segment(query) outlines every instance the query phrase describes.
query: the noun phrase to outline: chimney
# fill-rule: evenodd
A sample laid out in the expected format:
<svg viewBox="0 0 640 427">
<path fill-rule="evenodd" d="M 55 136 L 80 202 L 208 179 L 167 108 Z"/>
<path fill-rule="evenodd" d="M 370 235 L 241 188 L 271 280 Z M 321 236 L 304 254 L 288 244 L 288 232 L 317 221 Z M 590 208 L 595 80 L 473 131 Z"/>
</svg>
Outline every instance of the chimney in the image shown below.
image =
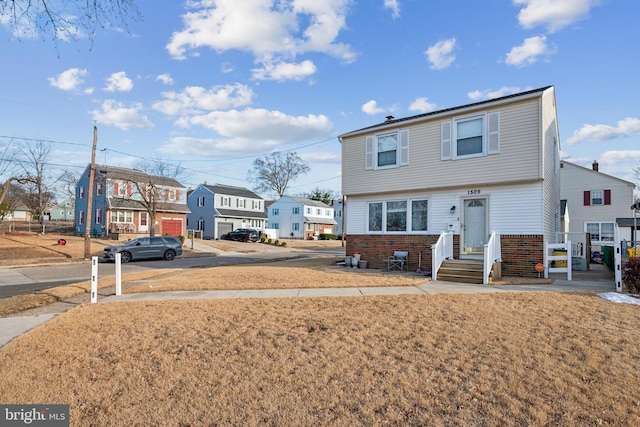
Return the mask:
<svg viewBox="0 0 640 427">
<path fill-rule="evenodd" d="M 592 165 L 592 167 L 593 171 L 599 172 L 598 171 L 598 162 L 596 161 L 594 161 Z"/>
</svg>

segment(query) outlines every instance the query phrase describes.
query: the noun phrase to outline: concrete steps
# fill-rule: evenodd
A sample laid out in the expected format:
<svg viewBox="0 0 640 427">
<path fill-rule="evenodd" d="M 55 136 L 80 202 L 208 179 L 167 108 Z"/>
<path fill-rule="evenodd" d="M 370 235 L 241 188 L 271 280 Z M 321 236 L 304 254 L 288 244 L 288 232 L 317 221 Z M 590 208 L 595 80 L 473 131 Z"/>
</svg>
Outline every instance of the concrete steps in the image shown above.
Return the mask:
<svg viewBox="0 0 640 427">
<path fill-rule="evenodd" d="M 446 281 L 462 283 L 479 284 L 483 284 L 483 261 L 476 260 L 456 259 L 449 260 L 445 260 L 437 273 L 437 281 Z"/>
</svg>

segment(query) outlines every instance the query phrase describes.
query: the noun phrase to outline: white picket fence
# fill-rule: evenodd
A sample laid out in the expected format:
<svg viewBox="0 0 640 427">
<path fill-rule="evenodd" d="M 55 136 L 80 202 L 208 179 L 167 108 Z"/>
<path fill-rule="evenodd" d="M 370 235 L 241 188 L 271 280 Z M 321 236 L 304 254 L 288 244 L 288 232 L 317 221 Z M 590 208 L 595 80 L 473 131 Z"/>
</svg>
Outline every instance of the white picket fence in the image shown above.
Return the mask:
<svg viewBox="0 0 640 427">
<path fill-rule="evenodd" d="M 570 240 L 564 243 L 551 243 L 545 242 L 544 262 L 545 270 L 545 278 L 548 278 L 549 273 L 567 273 L 567 280 L 572 281 L 572 275 L 571 242 Z M 562 255 L 554 255 L 554 253 L 564 251 Z M 562 265 L 563 263 L 566 267 L 559 267 L 556 265 Z"/>
</svg>

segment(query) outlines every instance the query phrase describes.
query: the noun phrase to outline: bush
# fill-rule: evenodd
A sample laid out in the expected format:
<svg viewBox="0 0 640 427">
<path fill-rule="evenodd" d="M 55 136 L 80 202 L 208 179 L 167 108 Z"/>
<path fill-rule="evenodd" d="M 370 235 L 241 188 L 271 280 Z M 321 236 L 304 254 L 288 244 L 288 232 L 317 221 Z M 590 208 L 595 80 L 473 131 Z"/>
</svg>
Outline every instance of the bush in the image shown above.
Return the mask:
<svg viewBox="0 0 640 427">
<path fill-rule="evenodd" d="M 630 257 L 626 264 L 624 266 L 622 270 L 622 279 L 624 283 L 627 287 L 628 292 L 633 293 L 640 293 L 640 257 Z"/>
<path fill-rule="evenodd" d="M 185 236 L 181 235 L 177 236 L 177 237 L 180 241 L 183 245 L 185 241 Z"/>
<path fill-rule="evenodd" d="M 276 244 L 274 245 L 279 245 L 280 243 L 278 239 L 276 239 L 274 243 Z"/>
<path fill-rule="evenodd" d="M 267 243 L 270 244 L 272 243 L 272 239 L 270 238 L 268 238 Z"/>
<path fill-rule="evenodd" d="M 326 233 L 321 233 L 323 234 L 319 234 L 319 240 L 336 240 L 338 239 L 338 235 L 334 234 Z"/>
<path fill-rule="evenodd" d="M 264 234 L 262 234 L 260 238 L 261 243 L 263 243 L 267 240 L 267 236 Z"/>
<path fill-rule="evenodd" d="M 287 244 L 287 242 L 283 241 L 281 244 L 282 247 L 285 247 Z"/>
</svg>

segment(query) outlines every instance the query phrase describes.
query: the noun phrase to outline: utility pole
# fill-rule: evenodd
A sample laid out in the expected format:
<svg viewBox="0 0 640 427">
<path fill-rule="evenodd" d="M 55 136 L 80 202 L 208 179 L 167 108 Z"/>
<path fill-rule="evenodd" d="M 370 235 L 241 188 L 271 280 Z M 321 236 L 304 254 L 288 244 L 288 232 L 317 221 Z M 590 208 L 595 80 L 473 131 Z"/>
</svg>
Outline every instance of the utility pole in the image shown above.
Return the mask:
<svg viewBox="0 0 640 427">
<path fill-rule="evenodd" d="M 93 142 L 89 180 L 87 195 L 88 196 L 87 205 L 87 212 L 85 216 L 85 223 L 86 225 L 85 230 L 84 253 L 84 258 L 89 259 L 91 255 L 91 246 L 90 237 L 92 218 L 92 207 L 93 190 L 95 175 L 95 161 L 97 145 L 97 127 L 94 125 L 94 135 Z"/>
</svg>

